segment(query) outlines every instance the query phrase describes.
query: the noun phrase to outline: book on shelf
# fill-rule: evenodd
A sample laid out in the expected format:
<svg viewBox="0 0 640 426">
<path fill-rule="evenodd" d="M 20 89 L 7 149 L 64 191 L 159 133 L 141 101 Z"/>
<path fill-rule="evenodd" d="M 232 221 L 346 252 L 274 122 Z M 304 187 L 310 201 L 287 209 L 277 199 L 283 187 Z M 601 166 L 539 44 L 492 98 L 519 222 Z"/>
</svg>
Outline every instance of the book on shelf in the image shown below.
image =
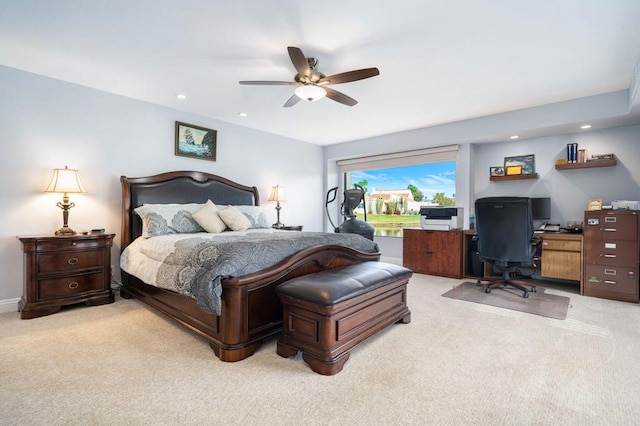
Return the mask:
<svg viewBox="0 0 640 426">
<path fill-rule="evenodd" d="M 568 163 L 575 163 L 577 162 L 578 154 L 578 144 L 576 143 L 568 143 L 567 146 L 567 159 Z"/>
</svg>

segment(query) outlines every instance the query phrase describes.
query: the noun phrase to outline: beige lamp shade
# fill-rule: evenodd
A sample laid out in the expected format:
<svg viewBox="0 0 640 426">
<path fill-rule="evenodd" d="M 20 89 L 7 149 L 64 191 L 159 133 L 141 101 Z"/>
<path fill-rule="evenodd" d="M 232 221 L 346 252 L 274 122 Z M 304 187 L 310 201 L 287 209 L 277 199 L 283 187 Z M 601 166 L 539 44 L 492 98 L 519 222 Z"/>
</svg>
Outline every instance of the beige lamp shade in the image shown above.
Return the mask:
<svg viewBox="0 0 640 426">
<path fill-rule="evenodd" d="M 79 177 L 78 170 L 74 169 L 69 169 L 66 165 L 64 169 L 54 169 L 52 178 L 45 192 L 66 193 L 82 193 L 86 192 L 80 181 Z"/>
<path fill-rule="evenodd" d="M 268 201 L 275 201 L 279 202 L 282 201 L 286 201 L 286 199 L 284 193 L 284 189 L 278 185 L 272 187 L 272 189 L 268 198 Z"/>
<path fill-rule="evenodd" d="M 79 179 L 78 171 L 74 169 L 69 169 L 66 165 L 64 169 L 54 169 L 52 178 L 45 192 L 63 193 L 63 201 L 57 203 L 57 206 L 61 208 L 63 213 L 63 227 L 56 231 L 55 234 L 59 236 L 74 235 L 77 233 L 68 226 L 69 210 L 76 205 L 74 203 L 70 203 L 69 200 L 68 193 L 82 193 L 86 192 Z"/>
</svg>

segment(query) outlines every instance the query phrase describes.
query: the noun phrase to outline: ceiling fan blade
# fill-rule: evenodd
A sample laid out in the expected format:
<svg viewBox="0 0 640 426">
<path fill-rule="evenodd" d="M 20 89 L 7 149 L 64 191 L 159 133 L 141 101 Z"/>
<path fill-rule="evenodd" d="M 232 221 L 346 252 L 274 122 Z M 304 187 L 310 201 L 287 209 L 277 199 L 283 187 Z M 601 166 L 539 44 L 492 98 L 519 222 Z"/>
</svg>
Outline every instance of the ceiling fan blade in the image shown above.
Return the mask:
<svg viewBox="0 0 640 426">
<path fill-rule="evenodd" d="M 295 94 L 291 96 L 284 105 L 284 107 L 290 107 L 296 104 L 302 99 L 297 96 Z"/>
<path fill-rule="evenodd" d="M 275 81 L 239 81 L 239 84 L 246 85 L 290 85 L 299 84 L 295 82 Z"/>
<path fill-rule="evenodd" d="M 379 69 L 375 68 L 369 68 L 357 70 L 336 74 L 321 78 L 318 82 L 319 85 L 337 84 L 361 80 L 379 75 Z"/>
<path fill-rule="evenodd" d="M 310 76 L 311 70 L 309 63 L 303 52 L 299 48 L 291 46 L 287 48 L 291 60 L 299 75 L 300 76 Z"/>
<path fill-rule="evenodd" d="M 325 87 L 322 88 L 326 91 L 326 96 L 331 99 L 335 101 L 343 104 L 349 106 L 355 106 L 358 102 L 354 99 L 342 93 L 332 89 Z"/>
</svg>

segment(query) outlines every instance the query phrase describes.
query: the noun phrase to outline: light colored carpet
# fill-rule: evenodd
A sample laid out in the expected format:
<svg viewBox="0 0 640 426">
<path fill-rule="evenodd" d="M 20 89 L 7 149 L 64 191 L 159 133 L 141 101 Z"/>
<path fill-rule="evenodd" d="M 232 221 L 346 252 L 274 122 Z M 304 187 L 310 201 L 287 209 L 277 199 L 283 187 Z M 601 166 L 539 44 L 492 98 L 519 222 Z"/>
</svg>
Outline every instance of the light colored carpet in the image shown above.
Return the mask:
<svg viewBox="0 0 640 426">
<path fill-rule="evenodd" d="M 485 293 L 485 285 L 477 285 L 476 282 L 464 282 L 451 289 L 441 295 L 447 297 L 524 312 L 562 320 L 566 318 L 569 307 L 570 299 L 569 297 L 547 293 L 545 287 L 537 286 L 536 292 L 529 292 L 528 298 L 523 298 L 523 291 L 510 287 L 493 289 L 490 293 Z"/>
<path fill-rule="evenodd" d="M 570 424 L 617 425 L 636 424 L 640 415 L 640 361 L 640 310 L 638 305 L 580 296 L 575 288 L 546 286 L 548 292 L 571 297 L 571 306 L 565 321 L 442 297 L 442 293 L 463 281 L 415 274 L 409 285 L 408 303 L 413 315 L 411 324 L 397 324 L 353 350 L 342 372 L 334 376 L 315 375 L 298 356 L 287 360 L 275 354 L 275 340 L 268 341 L 254 356 L 237 363 L 224 363 L 216 359 L 206 341 L 132 300 L 118 299 L 115 304 L 96 307 L 74 307 L 46 317 L 21 321 L 16 313 L 0 314 L 0 425 L 55 425 L 70 424 L 107 425 L 243 424 L 312 425 L 417 424 L 457 425 L 464 424 L 541 425 Z"/>
</svg>

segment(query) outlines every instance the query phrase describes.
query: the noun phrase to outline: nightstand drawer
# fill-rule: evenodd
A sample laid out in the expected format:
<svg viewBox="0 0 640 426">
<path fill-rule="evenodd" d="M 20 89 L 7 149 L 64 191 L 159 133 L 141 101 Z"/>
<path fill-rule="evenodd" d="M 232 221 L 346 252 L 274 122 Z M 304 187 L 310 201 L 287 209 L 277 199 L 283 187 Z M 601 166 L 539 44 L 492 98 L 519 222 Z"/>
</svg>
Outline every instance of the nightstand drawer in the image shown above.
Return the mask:
<svg viewBox="0 0 640 426">
<path fill-rule="evenodd" d="M 99 291 L 105 288 L 104 279 L 104 274 L 101 272 L 97 273 L 74 276 L 70 276 L 54 279 L 46 279 L 38 281 L 38 300 L 42 300 L 75 295 L 93 291 Z"/>
<path fill-rule="evenodd" d="M 105 239 L 94 239 L 64 238 L 60 237 L 54 239 L 42 241 L 38 241 L 36 245 L 36 251 L 41 252 L 49 251 L 72 250 L 81 250 L 94 248 L 96 249 L 105 247 Z"/>
<path fill-rule="evenodd" d="M 104 267 L 104 250 L 92 250 L 90 251 L 74 251 L 54 253 L 39 253 L 37 256 L 37 263 L 38 273 L 54 272 L 76 270 L 98 267 Z"/>
</svg>

